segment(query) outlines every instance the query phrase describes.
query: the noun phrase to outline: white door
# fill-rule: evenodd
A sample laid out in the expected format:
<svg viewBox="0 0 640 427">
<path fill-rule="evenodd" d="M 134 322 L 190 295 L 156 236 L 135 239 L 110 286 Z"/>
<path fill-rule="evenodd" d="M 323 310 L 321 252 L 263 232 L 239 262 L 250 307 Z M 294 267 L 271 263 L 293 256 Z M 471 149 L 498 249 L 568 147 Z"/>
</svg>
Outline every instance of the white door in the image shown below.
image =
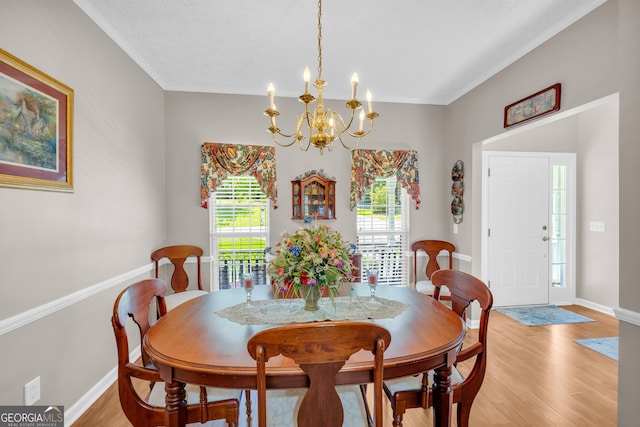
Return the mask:
<svg viewBox="0 0 640 427">
<path fill-rule="evenodd" d="M 486 151 L 487 178 L 487 225 L 486 278 L 494 297 L 494 306 L 549 304 L 549 219 L 550 161 L 548 157 L 496 154 Z"/>
</svg>

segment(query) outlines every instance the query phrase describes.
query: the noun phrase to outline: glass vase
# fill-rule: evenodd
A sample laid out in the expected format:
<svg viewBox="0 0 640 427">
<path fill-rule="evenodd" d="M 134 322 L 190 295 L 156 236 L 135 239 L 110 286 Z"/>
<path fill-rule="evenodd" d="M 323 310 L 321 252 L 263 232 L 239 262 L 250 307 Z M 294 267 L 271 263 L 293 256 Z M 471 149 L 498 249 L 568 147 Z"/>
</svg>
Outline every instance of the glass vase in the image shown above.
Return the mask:
<svg viewBox="0 0 640 427">
<path fill-rule="evenodd" d="M 319 286 L 304 286 L 300 288 L 300 293 L 305 302 L 304 306 L 304 310 L 309 311 L 315 311 L 319 310 L 319 303 L 321 296 L 321 292 Z"/>
</svg>

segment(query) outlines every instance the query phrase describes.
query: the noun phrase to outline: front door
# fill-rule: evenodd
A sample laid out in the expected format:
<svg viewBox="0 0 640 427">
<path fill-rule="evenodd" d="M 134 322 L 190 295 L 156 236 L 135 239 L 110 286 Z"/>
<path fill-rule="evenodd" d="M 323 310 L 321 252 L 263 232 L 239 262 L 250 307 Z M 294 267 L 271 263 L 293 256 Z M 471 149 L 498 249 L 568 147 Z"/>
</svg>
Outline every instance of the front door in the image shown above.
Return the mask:
<svg viewBox="0 0 640 427">
<path fill-rule="evenodd" d="M 524 156 L 511 153 L 497 153 L 485 152 L 485 158 L 487 186 L 487 230 L 486 273 L 485 277 L 494 297 L 494 306 L 549 304 L 549 246 L 550 226 L 549 221 L 550 161 L 548 157 L 531 155 Z"/>
</svg>

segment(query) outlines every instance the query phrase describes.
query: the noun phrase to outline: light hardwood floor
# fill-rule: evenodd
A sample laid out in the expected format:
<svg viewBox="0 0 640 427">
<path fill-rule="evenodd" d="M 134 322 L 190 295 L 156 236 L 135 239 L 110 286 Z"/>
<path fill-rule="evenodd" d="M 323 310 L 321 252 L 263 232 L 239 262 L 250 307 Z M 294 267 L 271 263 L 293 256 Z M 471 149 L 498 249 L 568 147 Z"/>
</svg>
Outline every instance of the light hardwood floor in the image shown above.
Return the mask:
<svg viewBox="0 0 640 427">
<path fill-rule="evenodd" d="M 531 426 L 550 427 L 616 426 L 617 402 L 617 362 L 609 358 L 575 343 L 576 339 L 618 336 L 618 322 L 614 317 L 579 306 L 566 306 L 565 308 L 591 318 L 596 322 L 533 327 L 527 327 L 495 310 L 491 314 L 489 323 L 488 368 L 482 388 L 474 403 L 471 414 L 471 427 Z M 121 427 L 130 426 L 120 407 L 115 383 L 93 406 L 74 423 L 72 427 Z M 432 425 L 430 410 L 414 409 L 407 411 L 404 420 L 404 427 L 419 427 Z M 387 405 L 385 409 L 385 427 L 391 427 L 391 412 Z M 478 331 L 468 330 L 470 337 Z M 241 425 L 247 425 L 244 419 Z"/>
</svg>

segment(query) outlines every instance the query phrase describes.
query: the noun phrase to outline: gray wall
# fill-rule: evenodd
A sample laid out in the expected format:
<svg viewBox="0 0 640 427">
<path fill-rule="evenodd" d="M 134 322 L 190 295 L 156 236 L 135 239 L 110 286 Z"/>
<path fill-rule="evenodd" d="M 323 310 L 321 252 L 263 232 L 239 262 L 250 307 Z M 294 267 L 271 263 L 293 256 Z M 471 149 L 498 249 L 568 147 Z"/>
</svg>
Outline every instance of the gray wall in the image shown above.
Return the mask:
<svg viewBox="0 0 640 427">
<path fill-rule="evenodd" d="M 74 193 L 66 193 L 0 188 L 0 322 L 4 322 L 47 304 L 67 306 L 27 325 L 0 335 L 0 364 L 3 368 L 0 404 L 23 404 L 23 384 L 41 375 L 42 398 L 40 402 L 71 406 L 115 366 L 116 356 L 110 315 L 117 292 L 136 278 L 136 270 L 150 263 L 149 253 L 164 241 L 165 225 L 163 91 L 79 9 L 69 0 L 2 0 L 0 36 L 3 49 L 75 90 L 75 105 L 73 144 Z"/>
<path fill-rule="evenodd" d="M 576 296 L 581 303 L 610 312 L 618 305 L 619 285 L 617 266 L 619 262 L 619 185 L 618 174 L 611 171 L 618 171 L 618 157 L 619 97 L 615 94 L 589 104 L 542 119 L 499 136 L 474 146 L 477 150 L 488 151 L 565 152 L 576 153 L 576 194 L 576 272 L 575 276 Z M 606 225 L 606 233 L 589 231 L 590 221 L 603 221 Z M 479 155 L 474 158 L 473 168 L 481 168 L 481 159 Z M 473 202 L 481 203 L 481 197 L 475 193 Z"/>
<path fill-rule="evenodd" d="M 620 199 L 620 307 L 636 314 L 640 313 L 640 285 L 638 277 L 638 243 L 640 239 L 640 228 L 637 222 L 640 217 L 640 192 L 636 189 L 640 178 L 640 146 L 637 139 L 640 134 L 640 61 L 640 3 L 636 0 L 619 0 L 619 48 L 620 64 L 618 77 L 620 84 L 620 145 L 619 149 Z M 640 394 L 640 370 L 637 363 L 640 352 L 640 328 L 638 322 L 633 323 L 621 321 L 620 326 L 620 353 L 618 403 L 618 426 L 635 426 L 640 418 L 640 406 L 637 399 Z"/>
<path fill-rule="evenodd" d="M 577 151 L 578 186 L 577 209 L 578 214 L 577 223 L 577 297 L 607 307 L 617 307 L 619 296 L 619 276 L 618 272 L 620 236 L 619 221 L 619 188 L 618 169 L 619 113 L 618 109 L 619 103 L 618 97 L 613 97 L 614 102 L 591 109 L 580 114 L 578 131 L 579 147 Z M 590 230 L 590 221 L 600 221 L 605 223 L 606 232 L 595 232 Z"/>
<path fill-rule="evenodd" d="M 109 318 L 114 298 L 122 287 L 148 274 L 149 253 L 161 244 L 188 241 L 208 248 L 207 211 L 199 207 L 199 146 L 206 141 L 267 145 L 265 97 L 164 93 L 69 0 L 2 0 L 1 47 L 75 89 L 74 157 L 75 193 L 69 194 L 0 188 L 0 257 L 2 264 L 0 271 L 0 322 L 80 293 L 85 296 L 54 313 L 0 336 L 1 362 L 5 368 L 0 399 L 1 404 L 22 404 L 22 385 L 39 374 L 42 378 L 42 402 L 72 406 L 115 366 L 115 352 Z M 640 6 L 636 0 L 612 0 L 448 107 L 378 104 L 380 115 L 375 132 L 364 145 L 368 148 L 417 148 L 424 200 L 420 211 L 411 211 L 412 239 L 434 237 L 451 239 L 463 254 L 473 255 L 473 266 L 463 265 L 465 271 L 480 263 L 475 179 L 465 180 L 466 218 L 454 235 L 448 210 L 451 166 L 459 158 L 472 170 L 475 143 L 502 133 L 503 106 L 558 81 L 563 84 L 563 111 L 620 91 L 620 230 L 620 307 L 640 313 L 640 300 L 635 251 L 639 239 L 640 195 L 636 189 L 639 176 L 640 93 L 637 79 L 640 74 Z M 272 212 L 274 233 L 297 226 L 290 219 L 290 179 L 308 170 L 322 168 L 338 180 L 338 218 L 333 225 L 353 240 L 354 214 L 348 210 L 348 154 L 340 149 L 322 156 L 277 148 L 280 208 Z M 640 327 L 621 321 L 620 334 L 619 426 L 632 426 L 640 416 L 636 398 L 640 391 L 640 372 L 635 361 L 640 351 Z M 299 104 L 292 99 L 278 102 L 284 117 L 297 113 Z M 474 176 L 476 171 L 467 169 L 466 176 Z"/>
<path fill-rule="evenodd" d="M 199 207 L 200 147 L 203 142 L 273 145 L 272 137 L 266 130 L 269 125 L 268 118 L 261 113 L 267 108 L 268 96 L 239 96 L 169 92 L 166 96 L 167 182 L 167 239 L 171 242 L 190 242 L 208 249 L 208 212 Z M 441 225 L 449 223 L 450 166 L 444 162 L 445 135 L 444 130 L 445 107 L 388 103 L 374 105 L 379 115 L 374 133 L 362 140 L 361 148 L 376 149 L 412 149 L 418 151 L 418 155 L 422 202 L 418 211 L 412 201 L 410 215 L 412 240 L 426 237 L 443 238 L 447 232 Z M 274 245 L 280 238 L 280 233 L 285 230 L 294 231 L 301 222 L 291 220 L 291 180 L 309 170 L 323 169 L 328 176 L 336 178 L 336 220 L 325 222 L 342 233 L 345 239 L 355 242 L 356 212 L 349 209 L 349 196 L 351 152 L 338 145 L 333 151 L 319 155 L 318 151 L 311 148 L 305 153 L 294 147 L 276 147 L 279 207 L 271 210 L 271 240 Z M 300 114 L 301 104 L 294 98 L 282 99 L 276 101 L 281 114 L 278 126 L 286 133 L 293 127 L 296 115 Z M 342 103 L 327 102 L 330 107 L 342 112 Z"/>
<path fill-rule="evenodd" d="M 503 126 L 503 112 L 504 106 L 557 82 L 562 83 L 562 110 L 568 110 L 617 92 L 618 84 L 616 79 L 618 59 L 617 48 L 617 4 L 615 0 L 611 0 L 521 59 L 448 106 L 446 115 L 447 125 L 447 149 L 446 158 L 450 162 L 460 158 L 468 165 L 472 165 L 473 144 L 506 132 Z M 471 253 L 474 259 L 474 269 L 480 265 L 480 227 L 475 225 L 480 217 L 480 211 L 474 202 L 475 198 L 467 197 L 465 218 L 470 217 L 459 229 L 459 234 L 449 236 L 464 253 Z M 465 194 L 470 193 L 476 197 L 476 179 L 465 181 Z M 468 175 L 476 173 L 469 170 Z"/>
<path fill-rule="evenodd" d="M 637 397 L 640 392 L 640 370 L 637 365 L 637 356 L 640 352 L 640 329 L 637 325 L 640 308 L 640 288 L 637 276 L 637 243 L 640 239 L 640 229 L 637 225 L 637 219 L 640 215 L 640 194 L 635 188 L 640 178 L 640 148 L 637 143 L 637 136 L 640 132 L 640 94 L 638 77 L 640 73 L 640 4 L 635 0 L 609 0 L 599 8 L 452 104 L 447 107 L 447 160 L 460 158 L 470 165 L 472 157 L 482 152 L 473 148 L 473 144 L 502 133 L 502 112 L 505 105 L 557 82 L 563 83 L 562 110 L 571 109 L 618 92 L 620 93 L 619 155 L 619 284 L 619 307 L 628 310 L 629 321 L 620 321 L 619 403 L 618 426 L 635 426 L 640 418 L 640 408 L 637 404 Z M 450 236 L 463 251 L 471 251 L 473 258 L 473 271 L 479 272 L 480 241 L 479 230 L 480 207 L 475 183 L 480 181 L 476 171 L 471 171 L 474 180 L 464 190 L 474 192 L 471 201 L 466 207 L 473 220 L 459 228 L 460 234 Z"/>
</svg>

